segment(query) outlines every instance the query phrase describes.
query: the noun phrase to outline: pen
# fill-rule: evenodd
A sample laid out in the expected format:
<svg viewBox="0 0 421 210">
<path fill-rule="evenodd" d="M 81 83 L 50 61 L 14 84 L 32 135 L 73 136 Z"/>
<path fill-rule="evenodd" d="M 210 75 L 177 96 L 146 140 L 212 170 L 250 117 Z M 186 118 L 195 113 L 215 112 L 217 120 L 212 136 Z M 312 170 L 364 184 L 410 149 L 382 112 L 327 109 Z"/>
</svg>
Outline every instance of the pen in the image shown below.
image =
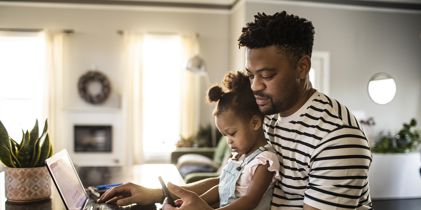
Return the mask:
<svg viewBox="0 0 421 210">
<path fill-rule="evenodd" d="M 106 190 L 111 188 L 114 187 L 122 185 L 122 183 L 118 183 L 117 184 L 113 184 L 99 185 L 94 187 L 98 190 Z"/>
</svg>

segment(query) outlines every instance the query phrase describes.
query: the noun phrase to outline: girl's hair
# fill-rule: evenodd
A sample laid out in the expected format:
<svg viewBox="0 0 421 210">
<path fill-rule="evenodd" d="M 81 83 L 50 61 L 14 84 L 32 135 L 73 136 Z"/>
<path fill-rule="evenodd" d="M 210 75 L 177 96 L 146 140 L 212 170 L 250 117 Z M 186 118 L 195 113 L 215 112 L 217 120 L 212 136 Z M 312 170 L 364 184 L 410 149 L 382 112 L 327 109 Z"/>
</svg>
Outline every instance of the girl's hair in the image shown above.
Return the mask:
<svg viewBox="0 0 421 210">
<path fill-rule="evenodd" d="M 211 87 L 208 91 L 208 102 L 217 102 L 217 106 L 213 113 L 216 116 L 223 112 L 228 110 L 232 110 L 237 116 L 243 117 L 246 119 L 250 119 L 254 115 L 258 115 L 263 117 L 263 115 L 260 111 L 258 106 L 256 103 L 253 93 L 251 89 L 249 78 L 243 73 L 239 71 L 233 71 L 226 74 L 221 85 L 216 85 Z"/>
</svg>

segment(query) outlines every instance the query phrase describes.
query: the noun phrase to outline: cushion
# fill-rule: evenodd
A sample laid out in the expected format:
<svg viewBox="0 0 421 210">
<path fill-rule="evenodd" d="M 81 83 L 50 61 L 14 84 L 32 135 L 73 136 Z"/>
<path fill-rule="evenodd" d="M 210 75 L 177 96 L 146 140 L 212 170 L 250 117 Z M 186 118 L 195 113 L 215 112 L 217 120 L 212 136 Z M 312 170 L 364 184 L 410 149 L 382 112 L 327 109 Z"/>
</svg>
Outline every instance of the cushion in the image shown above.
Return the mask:
<svg viewBox="0 0 421 210">
<path fill-rule="evenodd" d="M 183 166 L 184 165 L 208 165 L 217 168 L 218 166 L 219 165 L 215 165 L 215 163 L 209 158 L 205 156 L 198 154 L 185 154 L 181 156 L 180 156 L 177 161 L 177 167 L 179 168 Z"/>
<path fill-rule="evenodd" d="M 221 166 L 224 161 L 224 159 L 226 156 L 227 150 L 229 153 L 229 149 L 225 135 L 224 137 L 223 135 L 220 139 L 216 149 L 215 152 L 213 160 L 218 166 Z"/>
<path fill-rule="evenodd" d="M 214 167 L 209 165 L 203 164 L 198 164 L 196 165 L 183 165 L 183 166 L 179 168 L 179 171 L 183 178 L 184 178 L 188 175 L 194 173 L 203 173 L 216 172 L 217 169 Z"/>
<path fill-rule="evenodd" d="M 180 157 L 177 162 L 177 167 L 179 171 L 183 178 L 187 175 L 191 173 L 202 172 L 213 172 L 217 171 L 218 167 L 211 159 L 202 155 L 198 154 L 185 154 Z"/>
</svg>

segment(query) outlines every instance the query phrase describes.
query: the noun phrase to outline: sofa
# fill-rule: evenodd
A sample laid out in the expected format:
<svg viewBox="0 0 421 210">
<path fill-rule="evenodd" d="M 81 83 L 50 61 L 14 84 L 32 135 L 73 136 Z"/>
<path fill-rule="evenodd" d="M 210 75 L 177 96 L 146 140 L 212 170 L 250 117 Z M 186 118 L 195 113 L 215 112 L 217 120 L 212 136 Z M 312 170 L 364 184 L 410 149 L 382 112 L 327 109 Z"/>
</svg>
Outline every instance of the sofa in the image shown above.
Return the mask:
<svg viewBox="0 0 421 210">
<path fill-rule="evenodd" d="M 221 137 L 216 147 L 209 148 L 209 147 L 200 148 L 190 147 L 184 147 L 178 148 L 173 152 L 171 154 L 171 163 L 176 164 L 177 168 L 184 179 L 185 183 L 189 183 L 193 182 L 207 178 L 219 176 L 221 166 L 225 165 L 226 161 L 230 158 L 231 152 L 226 140 L 225 137 Z"/>
</svg>

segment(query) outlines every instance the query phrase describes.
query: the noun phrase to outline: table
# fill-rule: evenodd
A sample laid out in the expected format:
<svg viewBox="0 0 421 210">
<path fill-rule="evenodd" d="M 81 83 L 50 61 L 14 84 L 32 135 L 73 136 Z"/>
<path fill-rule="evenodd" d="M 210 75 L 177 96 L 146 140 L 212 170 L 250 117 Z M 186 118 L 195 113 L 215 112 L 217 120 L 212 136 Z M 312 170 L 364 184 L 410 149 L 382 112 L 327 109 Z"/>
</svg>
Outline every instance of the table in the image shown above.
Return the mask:
<svg viewBox="0 0 421 210">
<path fill-rule="evenodd" d="M 161 187 L 157 177 L 161 176 L 165 181 L 169 181 L 175 184 L 184 184 L 184 181 L 174 164 L 142 164 L 128 167 L 80 167 L 76 169 L 84 186 L 91 186 L 103 184 L 130 182 L 141 185 L 146 187 L 157 188 Z M 24 205 L 20 204 L 13 204 L 6 202 L 4 186 L 4 172 L 0 172 L 0 210 L 64 210 L 65 207 L 53 183 L 52 186 L 52 191 L 51 199 L 46 201 Z M 155 209 L 155 207 L 147 206 L 149 207 L 135 208 L 140 210 Z"/>
<path fill-rule="evenodd" d="M 172 164 L 143 164 L 130 167 L 83 167 L 77 168 L 80 177 L 84 186 L 88 186 L 95 185 L 113 183 L 128 182 L 128 181 L 148 187 L 160 187 L 157 177 L 162 176 L 165 181 L 170 181 L 176 184 L 183 184 L 184 182 L 176 167 Z M 0 172 L 0 210 L 64 210 L 65 208 L 54 185 L 53 185 L 51 199 L 47 201 L 25 205 L 10 204 L 6 202 L 4 187 L 4 172 Z M 421 210 L 421 199 L 417 199 L 373 200 L 375 210 Z M 147 207 L 151 210 L 156 208 Z M 146 210 L 148 208 L 141 208 L 142 210 Z"/>
<path fill-rule="evenodd" d="M 420 210 L 421 208 L 421 198 L 409 198 L 407 199 L 387 199 L 377 200 L 373 200 L 373 206 L 375 210 Z"/>
</svg>

